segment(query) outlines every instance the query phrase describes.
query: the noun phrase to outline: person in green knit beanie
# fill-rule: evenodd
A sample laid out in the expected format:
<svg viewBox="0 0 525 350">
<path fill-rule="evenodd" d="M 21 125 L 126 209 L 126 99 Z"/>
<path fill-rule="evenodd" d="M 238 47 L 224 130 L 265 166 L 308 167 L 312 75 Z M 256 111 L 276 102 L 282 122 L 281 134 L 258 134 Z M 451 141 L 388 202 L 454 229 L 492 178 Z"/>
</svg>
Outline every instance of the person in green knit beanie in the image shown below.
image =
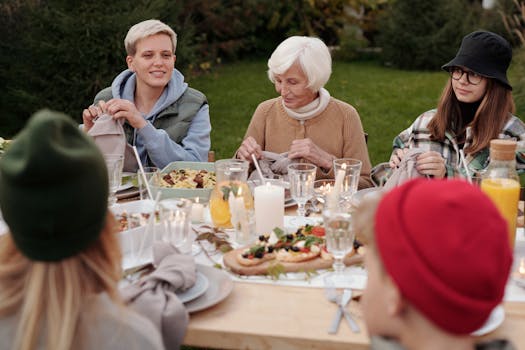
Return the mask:
<svg viewBox="0 0 525 350">
<path fill-rule="evenodd" d="M 70 349 L 74 348 L 127 349 L 133 347 L 143 349 L 163 349 L 162 338 L 150 321 L 132 311 L 124 305 L 117 288 L 121 275 L 121 255 L 115 218 L 107 209 L 108 177 L 104 159 L 94 142 L 80 130 L 69 116 L 49 110 L 41 110 L 31 117 L 26 126 L 15 139 L 0 161 L 0 209 L 10 231 L 0 237 L 0 348 L 19 349 Z"/>
</svg>

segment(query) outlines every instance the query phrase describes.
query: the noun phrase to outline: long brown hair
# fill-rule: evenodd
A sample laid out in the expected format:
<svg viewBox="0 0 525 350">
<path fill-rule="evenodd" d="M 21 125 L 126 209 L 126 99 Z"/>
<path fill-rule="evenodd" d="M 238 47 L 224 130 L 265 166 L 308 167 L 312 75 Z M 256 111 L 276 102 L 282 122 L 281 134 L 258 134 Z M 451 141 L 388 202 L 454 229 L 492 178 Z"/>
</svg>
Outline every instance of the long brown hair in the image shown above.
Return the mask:
<svg viewBox="0 0 525 350">
<path fill-rule="evenodd" d="M 0 237 L 0 317 L 5 317 L 19 313 L 19 319 L 16 332 L 14 336 L 13 349 L 28 350 L 35 347 L 40 337 L 44 337 L 48 349 L 67 350 L 73 348 L 82 348 L 77 335 L 80 314 L 87 297 L 105 291 L 116 304 L 123 305 L 117 290 L 117 283 L 121 275 L 121 254 L 118 239 L 116 235 L 117 226 L 113 215 L 108 212 L 105 225 L 98 239 L 90 246 L 75 256 L 56 262 L 44 262 L 32 261 L 24 256 L 16 247 L 10 233 Z M 46 333 L 41 332 L 45 329 Z"/>
<path fill-rule="evenodd" d="M 473 120 L 470 125 L 472 129 L 472 143 L 464 150 L 468 154 L 474 154 L 478 152 L 489 145 L 491 139 L 498 138 L 498 135 L 507 121 L 514 112 L 515 108 L 512 92 L 490 78 L 485 78 L 487 81 L 486 91 L 476 112 Z M 446 131 L 454 131 L 461 121 L 461 117 L 460 106 L 452 87 L 452 80 L 450 77 L 445 87 L 439 100 L 437 111 L 428 126 L 432 140 L 444 140 Z"/>
</svg>

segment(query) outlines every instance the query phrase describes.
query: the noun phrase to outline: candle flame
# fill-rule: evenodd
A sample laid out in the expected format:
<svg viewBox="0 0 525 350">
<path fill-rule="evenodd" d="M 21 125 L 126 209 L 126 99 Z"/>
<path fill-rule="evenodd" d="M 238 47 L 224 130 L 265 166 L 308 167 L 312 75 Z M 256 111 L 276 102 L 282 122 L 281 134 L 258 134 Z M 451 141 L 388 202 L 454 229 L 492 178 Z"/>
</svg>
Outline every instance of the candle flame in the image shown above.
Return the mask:
<svg viewBox="0 0 525 350">
<path fill-rule="evenodd" d="M 525 258 L 521 258 L 520 260 L 519 273 L 525 275 Z"/>
<path fill-rule="evenodd" d="M 345 164 L 344 162 L 341 167 L 343 170 L 346 170 L 347 166 L 346 162 Z"/>
<path fill-rule="evenodd" d="M 195 199 L 195 203 L 199 203 L 199 197 L 196 197 Z"/>
<path fill-rule="evenodd" d="M 237 193 L 237 195 L 238 197 L 242 195 L 242 187 L 239 187 L 239 189 Z"/>
</svg>

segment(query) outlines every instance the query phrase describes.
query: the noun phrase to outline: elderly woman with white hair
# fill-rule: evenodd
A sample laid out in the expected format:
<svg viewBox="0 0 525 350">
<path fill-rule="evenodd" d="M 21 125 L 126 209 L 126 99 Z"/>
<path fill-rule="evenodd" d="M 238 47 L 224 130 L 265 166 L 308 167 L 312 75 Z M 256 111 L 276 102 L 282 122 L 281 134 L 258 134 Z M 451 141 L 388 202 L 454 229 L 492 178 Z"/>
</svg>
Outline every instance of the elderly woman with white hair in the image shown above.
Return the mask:
<svg viewBox="0 0 525 350">
<path fill-rule="evenodd" d="M 282 42 L 273 53 L 268 62 L 268 76 L 280 96 L 263 102 L 258 106 L 248 127 L 244 140 L 237 151 L 236 157 L 250 161 L 253 153 L 258 159 L 263 157 L 262 150 L 281 154 L 286 152 L 289 159 L 301 159 L 318 166 L 317 178 L 329 178 L 334 176 L 332 165 L 335 158 L 355 158 L 363 161 L 359 188 L 370 187 L 371 183 L 369 175 L 371 166 L 361 121 L 356 109 L 350 105 L 332 97 L 324 87 L 331 74 L 331 57 L 327 46 L 318 38 L 299 36 L 293 36 Z"/>
<path fill-rule="evenodd" d="M 177 35 L 169 26 L 158 20 L 147 20 L 131 26 L 124 41 L 127 53 L 126 60 L 128 68 L 117 76 L 109 87 L 105 88 L 97 94 L 92 105 L 83 111 L 84 130 L 89 131 L 97 117 L 103 113 L 107 113 L 118 119 L 125 118 L 124 128 L 127 142 L 137 148 L 142 164 L 146 166 L 155 166 L 161 168 L 174 161 L 206 161 L 211 144 L 210 137 L 211 128 L 208 103 L 205 95 L 198 91 L 189 87 L 183 76 L 174 66 L 176 59 L 175 51 L 177 42 Z"/>
</svg>

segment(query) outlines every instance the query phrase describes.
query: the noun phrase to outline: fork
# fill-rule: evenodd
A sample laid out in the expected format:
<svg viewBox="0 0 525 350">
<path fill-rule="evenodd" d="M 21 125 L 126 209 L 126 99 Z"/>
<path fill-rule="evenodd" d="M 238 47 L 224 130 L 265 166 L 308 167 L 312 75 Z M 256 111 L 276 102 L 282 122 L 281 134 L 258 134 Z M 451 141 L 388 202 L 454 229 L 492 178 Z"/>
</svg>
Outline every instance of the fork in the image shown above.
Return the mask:
<svg viewBox="0 0 525 350">
<path fill-rule="evenodd" d="M 337 304 L 338 308 L 336 313 L 329 328 L 328 333 L 332 334 L 336 333 L 340 322 L 343 316 L 344 316 L 351 329 L 355 333 L 359 333 L 360 329 L 358 325 L 347 310 L 345 308 L 346 304 L 352 299 L 352 289 L 344 289 L 342 296 L 337 294 L 336 288 L 332 285 L 327 285 L 325 289 L 325 295 L 328 300 Z"/>
</svg>

